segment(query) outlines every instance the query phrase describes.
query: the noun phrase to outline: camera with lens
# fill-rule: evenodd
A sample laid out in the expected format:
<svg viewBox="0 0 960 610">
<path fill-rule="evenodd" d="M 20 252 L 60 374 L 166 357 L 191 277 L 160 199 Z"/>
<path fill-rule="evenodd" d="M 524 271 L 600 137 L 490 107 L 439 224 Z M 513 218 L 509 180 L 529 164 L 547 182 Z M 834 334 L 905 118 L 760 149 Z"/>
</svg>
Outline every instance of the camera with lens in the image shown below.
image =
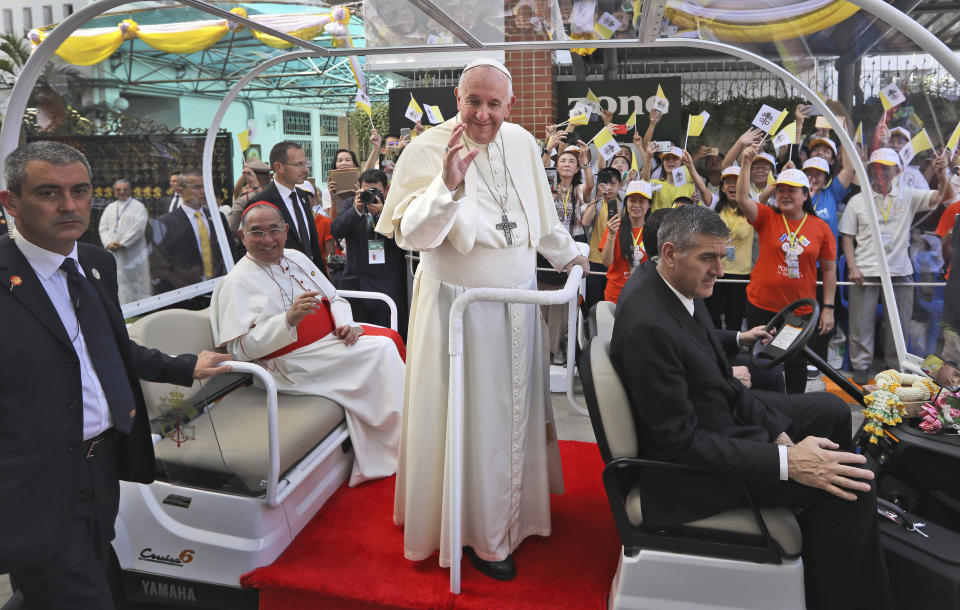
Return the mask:
<svg viewBox="0 0 960 610">
<path fill-rule="evenodd" d="M 383 191 L 375 187 L 370 187 L 359 192 L 358 197 L 358 201 L 363 205 L 363 213 L 367 213 L 367 205 L 374 204 L 382 203 L 384 199 L 384 195 Z"/>
</svg>

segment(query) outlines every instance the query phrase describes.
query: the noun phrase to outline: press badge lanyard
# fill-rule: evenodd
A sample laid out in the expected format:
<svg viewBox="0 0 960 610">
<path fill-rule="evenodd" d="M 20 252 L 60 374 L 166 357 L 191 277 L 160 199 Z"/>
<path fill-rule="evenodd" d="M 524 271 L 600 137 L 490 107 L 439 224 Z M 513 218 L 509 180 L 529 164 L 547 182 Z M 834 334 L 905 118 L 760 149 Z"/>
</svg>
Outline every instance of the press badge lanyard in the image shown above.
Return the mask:
<svg viewBox="0 0 960 610">
<path fill-rule="evenodd" d="M 370 224 L 367 230 L 368 264 L 385 264 L 385 242 L 381 239 L 377 239 L 373 228 L 375 225 L 373 214 L 368 213 L 365 221 L 369 218 Z M 374 238 L 370 239 L 373 232 Z"/>
</svg>

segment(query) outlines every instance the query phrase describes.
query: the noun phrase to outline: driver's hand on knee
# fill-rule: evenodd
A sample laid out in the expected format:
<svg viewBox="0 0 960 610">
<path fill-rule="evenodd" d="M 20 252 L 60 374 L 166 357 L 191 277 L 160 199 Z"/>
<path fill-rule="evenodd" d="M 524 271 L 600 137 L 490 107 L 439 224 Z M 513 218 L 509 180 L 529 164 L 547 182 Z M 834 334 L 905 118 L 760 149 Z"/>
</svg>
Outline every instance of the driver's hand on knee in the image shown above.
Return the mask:
<svg viewBox="0 0 960 610">
<path fill-rule="evenodd" d="M 858 498 L 852 491 L 868 492 L 870 488 L 868 481 L 875 479 L 872 471 L 851 465 L 866 463 L 865 455 L 836 451 L 839 446 L 827 438 L 808 436 L 798 443 L 788 448 L 788 477 L 801 484 L 821 489 L 846 500 L 854 501 Z"/>
<path fill-rule="evenodd" d="M 740 333 L 739 340 L 741 345 L 751 349 L 757 340 L 761 340 L 761 344 L 765 344 L 771 340 L 774 334 L 766 331 L 764 326 L 760 325 Z"/>
<path fill-rule="evenodd" d="M 751 376 L 748 367 L 744 366 L 732 366 L 732 372 L 733 376 L 737 379 L 747 388 L 751 388 Z"/>
</svg>

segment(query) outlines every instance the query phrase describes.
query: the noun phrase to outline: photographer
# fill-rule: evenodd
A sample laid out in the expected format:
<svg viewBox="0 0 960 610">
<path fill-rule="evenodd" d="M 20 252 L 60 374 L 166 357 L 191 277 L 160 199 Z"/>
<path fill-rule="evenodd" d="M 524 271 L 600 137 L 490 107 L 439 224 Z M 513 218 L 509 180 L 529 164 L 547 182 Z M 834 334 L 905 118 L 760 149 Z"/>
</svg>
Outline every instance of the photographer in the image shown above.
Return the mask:
<svg viewBox="0 0 960 610">
<path fill-rule="evenodd" d="M 388 189 L 387 178 L 382 170 L 371 169 L 363 172 L 360 177 L 360 188 L 356 197 L 345 202 L 332 222 L 331 233 L 335 239 L 345 239 L 347 255 L 346 264 L 339 283 L 339 289 L 383 292 L 392 298 L 396 304 L 398 312 L 398 330 L 405 340 L 407 321 L 406 279 L 404 251 L 396 245 L 395 241 L 374 232 Z M 389 311 L 387 305 L 378 301 L 353 299 L 351 303 L 355 320 L 389 327 Z"/>
</svg>

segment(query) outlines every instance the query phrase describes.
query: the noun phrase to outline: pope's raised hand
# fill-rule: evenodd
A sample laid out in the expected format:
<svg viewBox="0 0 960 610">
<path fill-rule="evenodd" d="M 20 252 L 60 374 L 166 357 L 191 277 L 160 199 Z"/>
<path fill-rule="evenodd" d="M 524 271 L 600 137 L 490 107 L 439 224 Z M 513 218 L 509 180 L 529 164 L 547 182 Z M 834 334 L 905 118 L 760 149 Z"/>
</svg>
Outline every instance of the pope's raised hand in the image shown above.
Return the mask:
<svg viewBox="0 0 960 610">
<path fill-rule="evenodd" d="M 466 126 L 461 123 L 456 126 L 445 149 L 442 177 L 445 184 L 449 190 L 453 191 L 463 182 L 467 169 L 479 153 L 478 149 L 471 150 L 461 157 L 459 151 L 465 147 L 461 137 Z"/>
</svg>

